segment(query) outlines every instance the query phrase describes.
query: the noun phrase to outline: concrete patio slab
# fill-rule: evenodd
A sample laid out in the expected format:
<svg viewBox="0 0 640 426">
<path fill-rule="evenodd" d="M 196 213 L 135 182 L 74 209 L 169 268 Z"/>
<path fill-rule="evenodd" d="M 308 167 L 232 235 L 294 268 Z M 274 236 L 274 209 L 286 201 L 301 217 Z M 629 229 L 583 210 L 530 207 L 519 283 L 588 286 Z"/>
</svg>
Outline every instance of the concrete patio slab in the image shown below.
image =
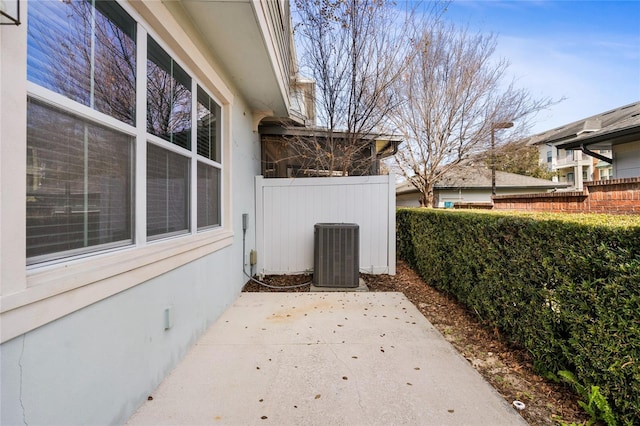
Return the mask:
<svg viewBox="0 0 640 426">
<path fill-rule="evenodd" d="M 244 293 L 203 336 L 178 366 L 153 393 L 153 400 L 146 402 L 129 420 L 128 425 L 189 424 L 268 425 L 522 425 L 526 423 L 440 334 L 402 293 Z"/>
</svg>

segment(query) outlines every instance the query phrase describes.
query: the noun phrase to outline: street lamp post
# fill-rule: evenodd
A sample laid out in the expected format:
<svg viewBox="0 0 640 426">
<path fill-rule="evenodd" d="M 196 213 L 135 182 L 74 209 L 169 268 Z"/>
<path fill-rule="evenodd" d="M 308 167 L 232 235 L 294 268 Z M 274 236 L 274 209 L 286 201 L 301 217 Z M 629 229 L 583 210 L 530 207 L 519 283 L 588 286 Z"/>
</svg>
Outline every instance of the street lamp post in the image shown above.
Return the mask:
<svg viewBox="0 0 640 426">
<path fill-rule="evenodd" d="M 512 122 L 499 122 L 491 124 L 491 159 L 492 181 L 492 200 L 496 193 L 496 168 L 495 145 L 495 129 L 505 129 L 513 127 L 514 123 Z"/>
</svg>

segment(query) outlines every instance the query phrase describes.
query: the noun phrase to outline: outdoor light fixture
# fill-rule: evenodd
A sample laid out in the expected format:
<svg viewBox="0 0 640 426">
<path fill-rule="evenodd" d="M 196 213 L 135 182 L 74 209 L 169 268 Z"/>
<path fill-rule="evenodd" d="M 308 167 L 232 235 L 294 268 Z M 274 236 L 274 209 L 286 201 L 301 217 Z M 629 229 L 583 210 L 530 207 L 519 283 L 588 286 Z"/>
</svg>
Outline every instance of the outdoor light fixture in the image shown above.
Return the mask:
<svg viewBox="0 0 640 426">
<path fill-rule="evenodd" d="M 491 124 L 491 156 L 492 178 L 492 199 L 496 194 L 496 169 L 495 146 L 495 129 L 505 129 L 513 127 L 514 123 L 512 122 L 497 122 Z"/>
<path fill-rule="evenodd" d="M 16 26 L 21 24 L 20 17 L 20 0 L 0 0 L 0 25 L 16 25 Z M 7 23 L 5 19 L 9 21 Z"/>
</svg>

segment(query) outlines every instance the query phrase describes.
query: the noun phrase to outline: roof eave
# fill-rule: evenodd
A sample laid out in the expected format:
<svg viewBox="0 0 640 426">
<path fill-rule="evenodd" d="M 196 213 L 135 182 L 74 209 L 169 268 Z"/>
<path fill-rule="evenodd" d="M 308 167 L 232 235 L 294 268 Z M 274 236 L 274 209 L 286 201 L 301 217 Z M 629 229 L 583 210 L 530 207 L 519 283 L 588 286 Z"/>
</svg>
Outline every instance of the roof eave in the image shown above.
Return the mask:
<svg viewBox="0 0 640 426">
<path fill-rule="evenodd" d="M 627 143 L 636 140 L 640 137 L 640 124 L 613 131 L 590 136 L 583 136 L 566 143 L 558 145 L 558 148 L 567 150 L 576 149 L 580 149 L 581 145 L 588 146 L 604 143 L 605 148 L 615 145 Z"/>
<path fill-rule="evenodd" d="M 203 38 L 214 55 L 226 69 L 230 78 L 242 94 L 253 111 L 268 111 L 275 117 L 288 117 L 290 107 L 289 92 L 290 76 L 284 72 L 282 64 L 288 60 L 270 30 L 270 19 L 266 14 L 264 2 L 258 0 L 221 2 L 216 0 L 201 0 L 199 1 L 182 1 L 178 3 L 184 8 L 191 22 Z M 170 5 L 176 2 L 164 0 Z"/>
</svg>

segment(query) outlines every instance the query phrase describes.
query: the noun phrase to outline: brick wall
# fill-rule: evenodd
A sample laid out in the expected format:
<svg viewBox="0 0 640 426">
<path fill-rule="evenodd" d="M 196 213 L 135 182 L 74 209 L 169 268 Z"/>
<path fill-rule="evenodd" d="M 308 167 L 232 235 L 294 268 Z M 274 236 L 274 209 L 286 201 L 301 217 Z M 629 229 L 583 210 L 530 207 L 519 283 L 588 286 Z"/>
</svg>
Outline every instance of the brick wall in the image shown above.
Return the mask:
<svg viewBox="0 0 640 426">
<path fill-rule="evenodd" d="M 589 182 L 585 185 L 588 191 L 588 211 L 596 213 L 640 214 L 640 176 L 633 178 L 629 178 L 609 180 L 605 181 Z"/>
<path fill-rule="evenodd" d="M 576 213 L 640 214 L 640 177 L 617 179 L 603 181 L 585 182 L 583 192 L 561 192 L 517 195 L 501 195 L 494 197 L 494 210 L 542 211 Z"/>
</svg>

